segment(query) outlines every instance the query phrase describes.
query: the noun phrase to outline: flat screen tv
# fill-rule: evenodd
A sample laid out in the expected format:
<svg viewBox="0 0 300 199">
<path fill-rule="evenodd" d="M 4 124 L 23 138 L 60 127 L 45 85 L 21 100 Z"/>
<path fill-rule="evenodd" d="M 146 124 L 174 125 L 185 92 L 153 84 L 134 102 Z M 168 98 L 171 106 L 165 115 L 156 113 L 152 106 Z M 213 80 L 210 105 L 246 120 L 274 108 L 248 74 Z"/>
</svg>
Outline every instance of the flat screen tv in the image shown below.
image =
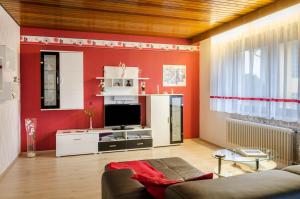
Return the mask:
<svg viewBox="0 0 300 199">
<path fill-rule="evenodd" d="M 104 116 L 104 121 L 105 127 L 116 127 L 118 128 L 113 128 L 113 130 L 118 130 L 123 129 L 121 130 L 128 129 L 133 129 L 125 126 L 140 125 L 141 123 L 141 105 L 139 104 L 111 104 L 109 105 L 105 105 Z"/>
</svg>

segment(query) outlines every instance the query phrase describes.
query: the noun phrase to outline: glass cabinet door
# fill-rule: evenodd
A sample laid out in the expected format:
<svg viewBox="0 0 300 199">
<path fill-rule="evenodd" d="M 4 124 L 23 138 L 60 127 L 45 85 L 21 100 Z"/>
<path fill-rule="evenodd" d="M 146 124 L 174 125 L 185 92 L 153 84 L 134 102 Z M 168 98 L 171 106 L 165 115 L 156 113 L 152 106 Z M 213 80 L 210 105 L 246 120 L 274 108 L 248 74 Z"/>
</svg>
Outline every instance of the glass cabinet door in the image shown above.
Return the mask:
<svg viewBox="0 0 300 199">
<path fill-rule="evenodd" d="M 41 107 L 42 109 L 46 109 L 59 108 L 59 53 L 57 52 L 41 52 Z"/>
<path fill-rule="evenodd" d="M 171 121 L 170 125 L 171 137 L 171 144 L 178 143 L 182 143 L 183 141 L 183 100 L 182 96 L 170 96 L 170 115 Z"/>
</svg>

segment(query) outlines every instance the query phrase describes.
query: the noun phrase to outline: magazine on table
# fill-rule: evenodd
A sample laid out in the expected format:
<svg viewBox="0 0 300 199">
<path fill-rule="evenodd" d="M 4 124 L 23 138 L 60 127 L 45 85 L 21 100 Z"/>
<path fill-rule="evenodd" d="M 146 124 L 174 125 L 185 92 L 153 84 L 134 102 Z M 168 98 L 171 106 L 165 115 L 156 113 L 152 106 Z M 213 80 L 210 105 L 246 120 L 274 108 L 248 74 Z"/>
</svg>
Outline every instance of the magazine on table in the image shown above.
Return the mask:
<svg viewBox="0 0 300 199">
<path fill-rule="evenodd" d="M 262 151 L 258 149 L 248 149 L 244 148 L 242 149 L 238 149 L 237 151 L 240 155 L 248 157 L 267 157 L 267 154 Z"/>
</svg>

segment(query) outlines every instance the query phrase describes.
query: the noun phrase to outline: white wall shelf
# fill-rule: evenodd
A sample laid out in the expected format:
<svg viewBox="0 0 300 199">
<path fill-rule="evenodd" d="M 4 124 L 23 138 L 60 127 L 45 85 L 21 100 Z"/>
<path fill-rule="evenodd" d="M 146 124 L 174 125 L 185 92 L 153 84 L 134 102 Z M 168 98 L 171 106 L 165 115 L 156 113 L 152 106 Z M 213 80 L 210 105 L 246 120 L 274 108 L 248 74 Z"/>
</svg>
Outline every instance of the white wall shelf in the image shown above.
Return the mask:
<svg viewBox="0 0 300 199">
<path fill-rule="evenodd" d="M 151 79 L 147 77 L 133 78 L 116 78 L 118 77 L 114 78 L 100 77 L 96 77 L 97 80 L 106 80 L 119 79 L 123 79 L 123 80 L 127 79 L 142 80 L 148 80 Z"/>
<path fill-rule="evenodd" d="M 101 97 L 112 96 L 110 97 L 119 96 L 148 96 L 146 93 L 145 95 L 139 94 L 96 94 L 97 97 Z"/>
<path fill-rule="evenodd" d="M 183 94 L 177 94 L 173 93 L 175 94 L 96 94 L 97 97 L 104 97 L 108 96 L 112 97 L 117 96 L 167 96 L 178 95 L 183 96 Z"/>
</svg>

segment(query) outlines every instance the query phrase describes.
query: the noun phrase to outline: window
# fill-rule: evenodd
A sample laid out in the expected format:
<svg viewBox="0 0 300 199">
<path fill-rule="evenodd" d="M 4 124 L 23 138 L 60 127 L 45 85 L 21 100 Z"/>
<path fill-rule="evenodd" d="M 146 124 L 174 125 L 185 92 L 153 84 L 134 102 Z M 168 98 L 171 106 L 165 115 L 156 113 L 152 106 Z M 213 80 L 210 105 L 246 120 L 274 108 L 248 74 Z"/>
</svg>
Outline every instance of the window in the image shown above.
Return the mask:
<svg viewBox="0 0 300 199">
<path fill-rule="evenodd" d="M 213 37 L 211 41 L 211 110 L 216 111 L 261 117 L 271 119 L 271 118 L 291 122 L 300 122 L 300 100 L 299 75 L 300 59 L 299 55 L 300 51 L 300 32 L 297 30 L 300 25 L 300 4 L 296 11 L 286 12 L 276 17 L 280 19 L 281 23 L 273 19 L 257 21 L 244 25 L 240 28 Z"/>
<path fill-rule="evenodd" d="M 299 63 L 299 41 L 295 40 L 296 41 L 292 41 L 290 45 L 290 56 L 291 56 L 289 60 L 290 60 L 290 64 L 292 69 L 291 71 L 292 75 L 292 78 L 294 78 L 298 79 L 298 75 L 299 71 L 298 67 Z"/>
</svg>

